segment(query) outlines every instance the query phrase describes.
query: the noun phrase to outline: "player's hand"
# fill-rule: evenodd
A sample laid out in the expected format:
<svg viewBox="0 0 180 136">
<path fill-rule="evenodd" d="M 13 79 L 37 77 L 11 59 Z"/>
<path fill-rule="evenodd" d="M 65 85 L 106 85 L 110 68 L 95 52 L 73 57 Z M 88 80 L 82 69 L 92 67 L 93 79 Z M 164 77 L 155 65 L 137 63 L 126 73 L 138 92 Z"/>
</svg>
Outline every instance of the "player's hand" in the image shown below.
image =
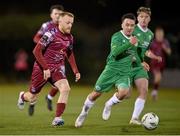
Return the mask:
<svg viewBox="0 0 180 136">
<path fill-rule="evenodd" d="M 132 45 L 137 46 L 138 42 L 137 38 L 135 36 L 131 36 L 129 41 Z"/>
<path fill-rule="evenodd" d="M 43 70 L 44 76 L 44 78 L 46 81 L 49 77 L 50 79 L 51 73 L 49 69 L 45 70 Z"/>
<path fill-rule="evenodd" d="M 77 81 L 81 78 L 81 74 L 80 73 L 76 73 L 75 76 L 75 82 L 79 82 Z"/>
<path fill-rule="evenodd" d="M 162 57 L 161 56 L 157 56 L 157 58 L 156 58 L 158 62 L 162 62 Z"/>
<path fill-rule="evenodd" d="M 148 70 L 149 72 L 150 68 L 149 64 L 144 61 L 144 62 L 141 63 L 141 64 L 147 72 Z"/>
</svg>

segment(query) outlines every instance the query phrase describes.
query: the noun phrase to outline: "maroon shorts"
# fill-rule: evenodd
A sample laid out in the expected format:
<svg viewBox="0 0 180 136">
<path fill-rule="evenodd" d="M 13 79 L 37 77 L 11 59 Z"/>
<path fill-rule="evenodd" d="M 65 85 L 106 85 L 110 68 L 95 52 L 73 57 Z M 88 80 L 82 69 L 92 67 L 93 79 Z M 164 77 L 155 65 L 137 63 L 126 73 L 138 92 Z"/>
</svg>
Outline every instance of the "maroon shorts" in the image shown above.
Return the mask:
<svg viewBox="0 0 180 136">
<path fill-rule="evenodd" d="M 50 68 L 51 73 L 51 77 L 47 80 L 44 79 L 43 75 L 43 71 L 39 66 L 37 63 L 35 63 L 33 69 L 31 77 L 31 81 L 30 90 L 31 93 L 36 94 L 40 92 L 42 87 L 48 82 L 49 82 L 53 85 L 56 81 L 63 79 L 66 79 L 65 70 L 65 66 L 63 65 L 57 67 L 52 69 Z"/>
<path fill-rule="evenodd" d="M 151 62 L 150 65 L 150 71 L 154 72 L 158 71 L 163 72 L 165 67 L 165 63 L 160 62 L 162 63 L 155 62 L 157 63 L 153 62 Z"/>
</svg>

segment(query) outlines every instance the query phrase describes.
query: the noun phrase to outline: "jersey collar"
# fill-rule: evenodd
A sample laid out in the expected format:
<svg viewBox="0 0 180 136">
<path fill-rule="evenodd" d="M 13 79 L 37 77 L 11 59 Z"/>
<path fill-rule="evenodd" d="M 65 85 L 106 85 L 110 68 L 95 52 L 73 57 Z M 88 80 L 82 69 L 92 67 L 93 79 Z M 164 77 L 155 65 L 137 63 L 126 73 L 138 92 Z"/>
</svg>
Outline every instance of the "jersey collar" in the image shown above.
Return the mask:
<svg viewBox="0 0 180 136">
<path fill-rule="evenodd" d="M 139 25 L 141 24 L 137 24 L 137 25 L 141 31 L 146 32 L 148 31 L 148 28 L 144 29 Z"/>
<path fill-rule="evenodd" d="M 127 36 L 123 33 L 123 31 L 122 30 L 120 31 L 125 38 L 129 40 L 131 38 Z"/>
</svg>

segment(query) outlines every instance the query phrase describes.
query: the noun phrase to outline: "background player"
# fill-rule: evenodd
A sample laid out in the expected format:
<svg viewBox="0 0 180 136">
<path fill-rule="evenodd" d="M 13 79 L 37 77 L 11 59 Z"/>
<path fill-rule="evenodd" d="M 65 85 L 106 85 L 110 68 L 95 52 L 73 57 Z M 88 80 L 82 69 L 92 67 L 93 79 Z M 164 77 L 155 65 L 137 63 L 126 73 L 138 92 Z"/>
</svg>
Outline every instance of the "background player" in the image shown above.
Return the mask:
<svg viewBox="0 0 180 136">
<path fill-rule="evenodd" d="M 153 89 L 151 93 L 151 95 L 153 99 L 153 100 L 157 100 L 159 85 L 161 81 L 162 77 L 162 74 L 165 67 L 166 61 L 166 55 L 170 55 L 171 53 L 171 49 L 168 41 L 164 36 L 164 32 L 163 28 L 159 26 L 155 30 L 155 38 L 152 43 L 150 48 L 154 54 L 155 54 L 162 57 L 162 62 L 160 62 L 156 60 L 150 60 L 150 68 L 152 69 L 150 69 L 153 75 Z"/>
<path fill-rule="evenodd" d="M 59 24 L 57 28 L 54 28 L 45 33 L 39 41 L 33 51 L 33 53 L 36 59 L 33 69 L 31 79 L 31 83 L 29 92 L 20 92 L 18 101 L 18 105 L 19 109 L 23 109 L 24 107 L 25 102 L 29 102 L 33 103 L 36 102 L 37 98 L 37 94 L 40 92 L 42 87 L 48 82 L 52 83 L 59 90 L 60 94 L 57 103 L 56 114 L 54 120 L 52 121 L 52 125 L 57 126 L 62 125 L 64 124 L 64 120 L 62 119 L 62 115 L 65 109 L 68 99 L 70 88 L 68 81 L 66 78 L 65 71 L 65 58 L 71 58 L 73 66 L 73 71 L 75 75 L 77 82 L 80 78 L 80 74 L 78 71 L 75 60 L 73 52 L 73 38 L 71 34 L 70 33 L 74 20 L 74 16 L 72 13 L 66 12 L 62 12 L 59 18 Z"/>
</svg>

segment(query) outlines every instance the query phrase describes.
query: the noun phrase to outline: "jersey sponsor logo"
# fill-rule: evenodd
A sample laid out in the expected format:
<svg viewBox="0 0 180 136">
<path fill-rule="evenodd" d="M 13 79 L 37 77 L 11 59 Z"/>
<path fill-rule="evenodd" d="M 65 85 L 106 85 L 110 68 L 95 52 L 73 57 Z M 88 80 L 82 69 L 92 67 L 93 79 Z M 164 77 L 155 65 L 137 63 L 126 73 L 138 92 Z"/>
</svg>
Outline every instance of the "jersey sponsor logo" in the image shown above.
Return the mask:
<svg viewBox="0 0 180 136">
<path fill-rule="evenodd" d="M 143 45 L 147 47 L 149 46 L 149 42 L 145 41 L 144 41 Z"/>
</svg>

